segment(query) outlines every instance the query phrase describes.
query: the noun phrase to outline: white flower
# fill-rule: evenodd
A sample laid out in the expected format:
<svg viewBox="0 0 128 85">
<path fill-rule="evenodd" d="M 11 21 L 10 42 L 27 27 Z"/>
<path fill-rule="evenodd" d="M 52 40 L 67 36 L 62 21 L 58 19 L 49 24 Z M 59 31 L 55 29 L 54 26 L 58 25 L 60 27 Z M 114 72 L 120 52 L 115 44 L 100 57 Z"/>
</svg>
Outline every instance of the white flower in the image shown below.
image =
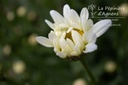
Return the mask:
<svg viewBox="0 0 128 85">
<path fill-rule="evenodd" d="M 54 21 L 54 23 L 49 22 L 51 21 L 45 20 L 45 21 L 52 30 L 48 35 L 48 38 L 42 37 L 43 36 L 36 37 L 37 42 L 44 46 L 49 47 L 54 47 L 54 50 L 59 57 L 64 58 L 75 59 L 79 58 L 81 54 L 86 53 L 88 53 L 96 50 L 97 49 L 97 45 L 95 43 L 97 38 L 103 34 L 110 27 L 112 23 L 111 20 L 107 19 L 108 20 L 102 20 L 93 25 L 93 21 L 91 19 L 87 19 L 89 18 L 89 14 L 87 8 L 84 8 L 81 10 L 80 17 L 75 10 L 71 9 L 70 8 L 68 5 L 65 5 L 63 9 L 63 16 L 60 15 L 57 11 L 53 10 L 50 11 L 50 14 L 52 18 Z"/>
</svg>

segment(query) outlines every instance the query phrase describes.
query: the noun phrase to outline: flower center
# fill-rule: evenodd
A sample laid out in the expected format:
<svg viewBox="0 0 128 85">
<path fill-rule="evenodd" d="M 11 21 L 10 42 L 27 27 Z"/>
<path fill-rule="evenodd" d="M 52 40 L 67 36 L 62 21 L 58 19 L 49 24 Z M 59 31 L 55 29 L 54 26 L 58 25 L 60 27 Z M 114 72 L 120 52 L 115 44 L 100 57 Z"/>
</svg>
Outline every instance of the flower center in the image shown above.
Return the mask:
<svg viewBox="0 0 128 85">
<path fill-rule="evenodd" d="M 70 38 L 68 39 L 73 40 L 72 37 L 71 30 L 69 33 L 66 33 L 65 39 Z M 82 31 L 84 30 L 74 29 L 76 28 L 72 29 L 76 31 L 82 36 L 84 32 Z"/>
</svg>

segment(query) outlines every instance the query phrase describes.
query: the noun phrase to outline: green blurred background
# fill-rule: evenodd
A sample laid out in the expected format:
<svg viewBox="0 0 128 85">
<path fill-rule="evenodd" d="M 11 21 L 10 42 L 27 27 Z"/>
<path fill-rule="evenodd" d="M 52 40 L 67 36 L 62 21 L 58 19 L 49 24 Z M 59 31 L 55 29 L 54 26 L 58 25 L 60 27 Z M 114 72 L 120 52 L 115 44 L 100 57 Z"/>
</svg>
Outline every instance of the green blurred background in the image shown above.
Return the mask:
<svg viewBox="0 0 128 85">
<path fill-rule="evenodd" d="M 46 19 L 53 21 L 49 13 L 52 9 L 56 10 L 62 14 L 62 9 L 65 4 L 69 4 L 71 8 L 75 9 L 79 14 L 83 7 L 86 7 L 92 4 L 99 6 L 122 6 L 127 9 L 124 11 L 120 11 L 119 17 L 125 17 L 123 18 L 119 18 L 118 21 L 113 23 L 118 23 L 122 26 L 113 26 L 103 35 L 97 39 L 98 50 L 92 53 L 86 54 L 85 59 L 88 63 L 91 69 L 99 84 L 97 85 L 128 85 L 128 28 L 128 1 L 126 0 L 89 0 L 0 0 L 0 85 L 19 85 L 14 83 L 18 81 L 22 85 L 88 85 L 88 78 L 86 73 L 79 61 L 73 62 L 69 62 L 58 57 L 54 53 L 52 48 L 47 48 L 42 46 L 35 41 L 35 37 L 39 35 L 48 37 L 47 35 L 51 29 L 47 25 L 44 21 Z M 12 79 L 14 82 L 4 79 L 4 77 Z M 94 23 L 99 20 L 93 17 Z"/>
</svg>

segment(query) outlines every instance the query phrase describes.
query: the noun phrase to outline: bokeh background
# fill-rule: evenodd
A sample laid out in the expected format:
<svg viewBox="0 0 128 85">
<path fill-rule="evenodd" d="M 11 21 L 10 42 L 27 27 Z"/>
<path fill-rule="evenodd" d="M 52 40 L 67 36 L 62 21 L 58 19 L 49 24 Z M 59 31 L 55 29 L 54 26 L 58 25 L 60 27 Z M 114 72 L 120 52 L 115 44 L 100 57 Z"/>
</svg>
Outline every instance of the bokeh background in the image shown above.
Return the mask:
<svg viewBox="0 0 128 85">
<path fill-rule="evenodd" d="M 90 67 L 99 84 L 97 85 L 128 85 L 128 1 L 126 0 L 0 0 L 0 85 L 18 85 L 19 82 L 22 85 L 89 85 L 87 80 L 88 80 L 87 74 L 82 66 L 79 61 L 73 62 L 69 62 L 58 57 L 54 53 L 52 48 L 47 48 L 42 46 L 35 41 L 35 37 L 39 35 L 48 37 L 47 35 L 51 29 L 47 25 L 44 21 L 46 19 L 53 21 L 50 16 L 49 11 L 53 9 L 56 10 L 62 14 L 62 9 L 65 4 L 69 4 L 71 8 L 75 9 L 79 14 L 83 7 L 86 7 L 92 4 L 99 6 L 114 6 L 125 7 L 125 10 L 121 11 L 115 11 L 120 13 L 119 17 L 125 17 L 123 18 L 119 18 L 117 22 L 113 22 L 121 24 L 118 26 L 113 26 L 103 35 L 97 39 L 98 50 L 92 53 L 86 54 L 85 59 Z M 94 23 L 99 20 L 93 17 Z"/>
</svg>

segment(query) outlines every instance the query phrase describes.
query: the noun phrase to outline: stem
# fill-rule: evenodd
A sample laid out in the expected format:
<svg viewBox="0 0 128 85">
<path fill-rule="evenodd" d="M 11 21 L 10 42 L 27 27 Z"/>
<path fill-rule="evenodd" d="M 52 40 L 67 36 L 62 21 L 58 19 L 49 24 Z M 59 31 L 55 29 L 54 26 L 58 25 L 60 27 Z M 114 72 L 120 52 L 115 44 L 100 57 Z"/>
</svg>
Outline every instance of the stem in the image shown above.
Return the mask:
<svg viewBox="0 0 128 85">
<path fill-rule="evenodd" d="M 84 59 L 80 59 L 80 61 L 87 73 L 91 80 L 92 85 L 97 85 L 96 81 L 93 75 L 86 62 Z"/>
</svg>

